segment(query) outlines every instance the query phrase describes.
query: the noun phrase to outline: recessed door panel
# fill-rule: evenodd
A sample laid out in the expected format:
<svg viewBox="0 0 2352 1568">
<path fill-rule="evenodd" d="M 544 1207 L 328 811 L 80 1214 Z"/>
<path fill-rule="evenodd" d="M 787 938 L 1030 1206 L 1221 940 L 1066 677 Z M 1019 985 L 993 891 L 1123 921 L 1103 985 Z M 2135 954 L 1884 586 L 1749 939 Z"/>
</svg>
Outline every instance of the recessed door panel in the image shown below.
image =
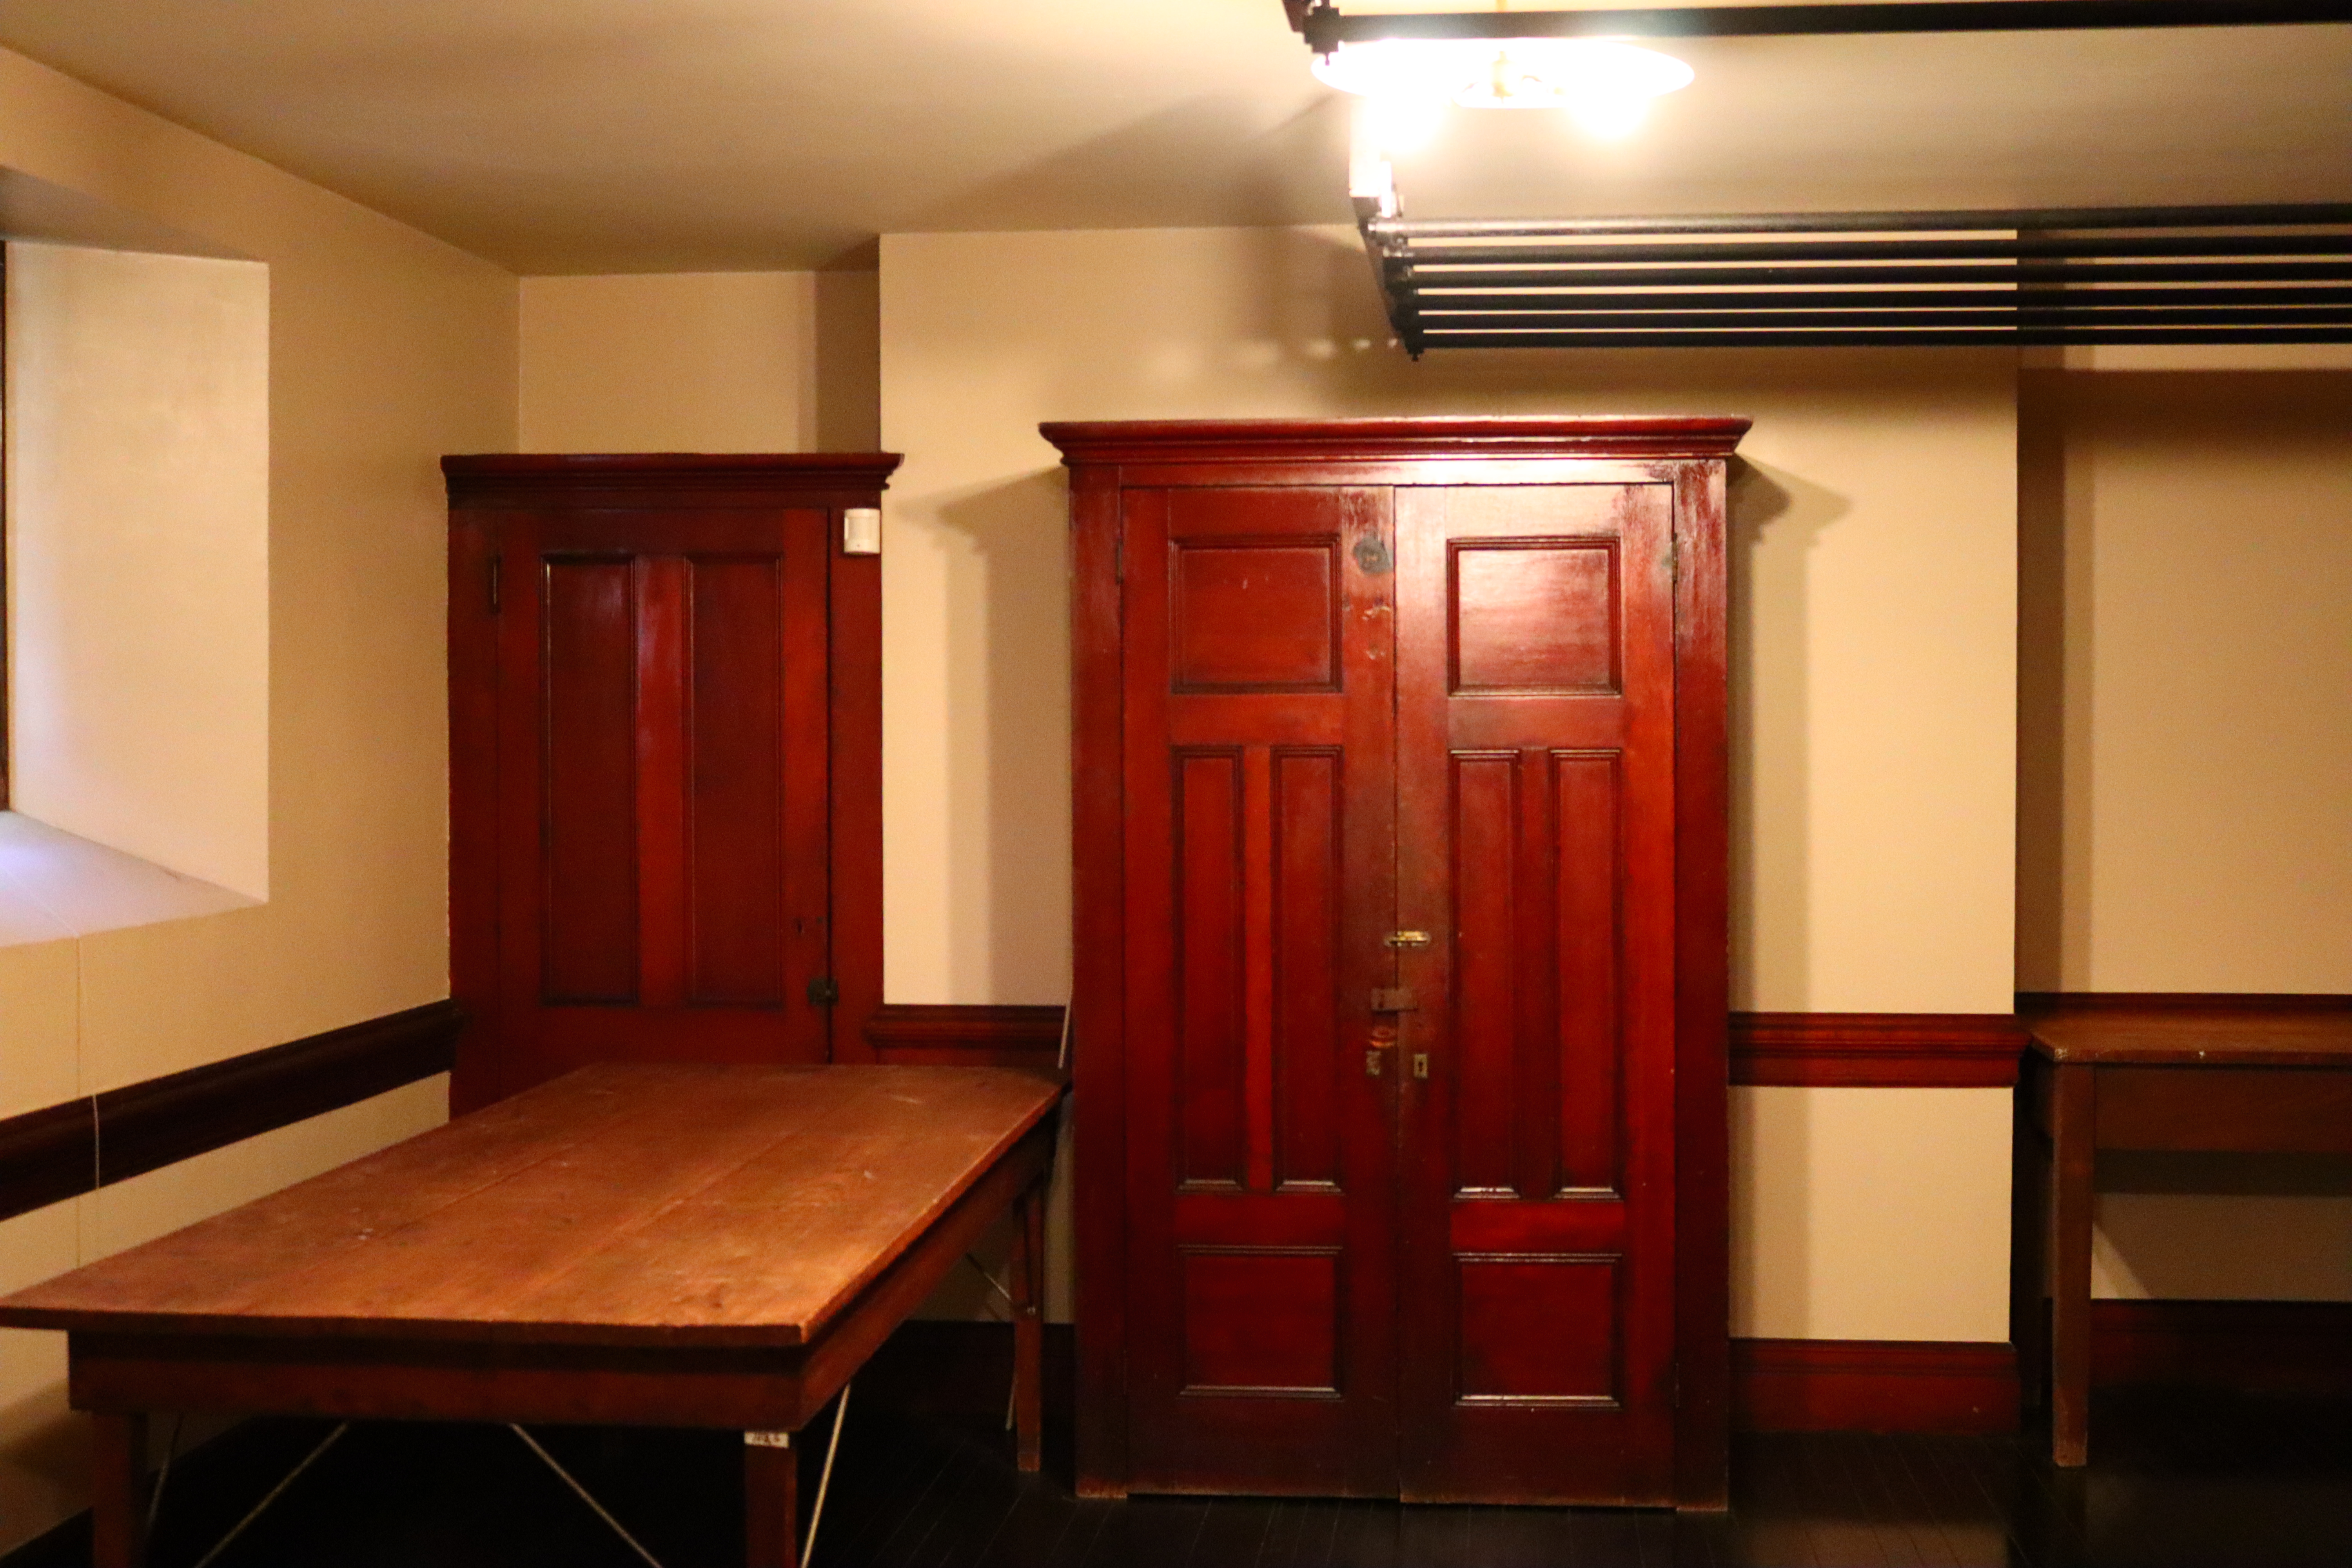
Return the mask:
<svg viewBox="0 0 2352 1568">
<path fill-rule="evenodd" d="M 1335 1186 L 1341 1173 L 1339 949 L 1348 891 L 1341 881 L 1343 756 L 1338 750 L 1275 749 L 1271 755 L 1272 819 L 1268 1036 L 1265 1054 L 1273 1099 L 1272 1184 L 1276 1190 Z"/>
<path fill-rule="evenodd" d="M 633 846 L 635 837 L 635 652 L 637 609 L 629 560 L 549 561 L 544 575 L 547 658 L 535 675 L 545 718 L 541 754 L 532 774 L 543 779 L 544 890 L 530 901 L 541 910 L 542 970 L 538 999 L 548 1005 L 629 1005 L 635 1000 L 638 982 L 636 857 L 614 854 L 614 846 Z"/>
<path fill-rule="evenodd" d="M 697 1005 L 779 1006 L 783 1004 L 784 898 L 787 880 L 782 801 L 787 746 L 783 699 L 783 604 L 779 561 L 719 559 L 689 562 L 689 669 L 690 906 L 687 926 L 691 952 L 690 999 Z"/>
<path fill-rule="evenodd" d="M 1617 548 L 1612 540 L 1472 539 L 1451 542 L 1448 630 L 1454 651 L 1453 689 L 1458 692 L 1615 691 L 1619 682 Z"/>
<path fill-rule="evenodd" d="M 1184 1391 L 1189 1394 L 1218 1394 L 1315 1398 L 1338 1396 L 1340 1373 L 1340 1254 L 1337 1248 L 1244 1248 L 1220 1249 L 1185 1248 L 1181 1268 L 1184 1316 Z"/>
<path fill-rule="evenodd" d="M 1500 1405 L 1545 1404 L 1605 1407 L 1617 1404 L 1617 1259 L 1608 1256 L 1473 1255 L 1458 1257 L 1457 1386 L 1461 1404 Z"/>
<path fill-rule="evenodd" d="M 1244 1067 L 1244 885 L 1242 757 L 1238 752 L 1178 752 L 1175 758 L 1175 882 L 1178 1081 L 1175 1091 L 1181 1117 L 1180 1169 L 1184 1184 L 1243 1185 L 1248 1105 Z"/>
</svg>

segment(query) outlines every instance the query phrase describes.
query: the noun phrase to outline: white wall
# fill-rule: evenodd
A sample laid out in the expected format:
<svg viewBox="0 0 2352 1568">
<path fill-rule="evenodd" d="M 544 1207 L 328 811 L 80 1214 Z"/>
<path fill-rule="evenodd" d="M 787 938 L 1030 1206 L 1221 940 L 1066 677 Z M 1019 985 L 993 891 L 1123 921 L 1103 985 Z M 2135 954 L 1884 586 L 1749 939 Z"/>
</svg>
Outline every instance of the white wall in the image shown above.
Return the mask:
<svg viewBox="0 0 2352 1568">
<path fill-rule="evenodd" d="M 260 263 L 12 243 L 6 254 L 7 560 L 11 807 L 48 824 L 258 899 L 268 890 L 268 273 Z"/>
<path fill-rule="evenodd" d="M 909 455 L 887 510 L 885 572 L 885 805 L 887 987 L 894 1002 L 1060 1002 L 1068 985 L 1067 667 L 1064 482 L 1040 419 L 1520 412 L 1746 413 L 1757 420 L 1734 490 L 1735 1006 L 1768 1010 L 2008 1013 L 2011 992 L 2015 637 L 2015 356 L 1967 351 L 1435 354 L 1417 366 L 1390 347 L 1355 237 L 1344 229 L 885 236 L 881 268 L 883 441 Z M 1797 1089 L 1742 1095 L 1741 1213 L 1787 1245 L 1744 1250 L 1736 1286 L 1745 1331 L 1797 1337 L 2004 1338 L 2009 1124 L 1987 1093 Z"/>
</svg>

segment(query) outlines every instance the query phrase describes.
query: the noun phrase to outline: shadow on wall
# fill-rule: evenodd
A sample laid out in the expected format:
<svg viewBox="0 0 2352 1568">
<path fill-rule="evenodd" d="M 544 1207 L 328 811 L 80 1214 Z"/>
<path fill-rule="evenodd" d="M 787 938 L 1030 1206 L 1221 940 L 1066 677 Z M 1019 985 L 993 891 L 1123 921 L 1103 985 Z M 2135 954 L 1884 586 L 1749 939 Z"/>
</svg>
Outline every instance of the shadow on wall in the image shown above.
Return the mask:
<svg viewBox="0 0 2352 1568">
<path fill-rule="evenodd" d="M 1730 1332 L 1736 1337 L 1792 1337 L 1761 1331 L 1806 1322 L 1811 1313 L 1811 1215 L 1801 1178 L 1810 1138 L 1811 1104 L 1808 1095 L 1768 1089 L 1734 1088 L 1730 1100 Z M 1767 1187 L 1758 1177 L 1769 1169 L 1780 1178 Z"/>
<path fill-rule="evenodd" d="M 1760 750 L 1759 735 L 1810 735 L 1807 598 L 1810 554 L 1823 531 L 1852 510 L 1849 499 L 1785 470 L 1735 456 L 1728 471 L 1730 854 L 1731 948 L 1734 1009 L 1753 1009 L 1755 974 L 1810 974 L 1809 845 L 1810 841 L 1809 755 L 1802 743 Z M 1775 913 L 1775 930 L 1759 931 L 1755 912 L 1769 906 Z M 1771 963 L 1764 964 L 1761 943 L 1771 944 Z M 1772 605 L 1769 616 L 1757 613 L 1766 599 Z"/>
<path fill-rule="evenodd" d="M 1067 999 L 1067 962 L 1061 939 L 1069 903 L 1069 674 L 1066 471 L 1057 466 L 1012 482 L 983 488 L 940 505 L 937 516 L 968 545 L 950 558 L 948 647 L 985 649 L 982 658 L 950 668 L 949 712 L 980 717 L 981 732 L 948 737 L 951 843 L 985 844 L 983 856 L 955 856 L 948 871 L 947 909 L 980 912 L 979 931 L 951 931 L 951 952 L 985 954 L 983 973 L 955 973 L 956 994 L 1055 1005 Z"/>
<path fill-rule="evenodd" d="M 2067 592 L 2068 515 L 2075 513 L 2084 568 L 2091 547 L 2088 476 L 2078 469 L 2070 479 L 2065 456 L 2063 376 L 2032 372 L 2020 376 L 2019 432 L 2018 741 L 2016 975 L 2020 991 L 2060 991 L 2064 972 L 2084 973 L 2088 962 L 2087 905 L 2069 913 L 2063 894 L 2071 869 L 2078 883 L 2088 875 L 2088 835 L 2070 844 L 2065 830 L 2067 792 L 2087 800 L 2094 756 L 2086 743 L 2076 743 L 2069 755 L 2067 652 L 2070 628 L 2079 648 L 2087 649 L 2093 637 L 2091 595 L 2082 593 L 2070 605 Z M 2080 709 L 2075 729 L 2087 740 L 2089 692 L 2086 681 L 2074 696 Z"/>
</svg>

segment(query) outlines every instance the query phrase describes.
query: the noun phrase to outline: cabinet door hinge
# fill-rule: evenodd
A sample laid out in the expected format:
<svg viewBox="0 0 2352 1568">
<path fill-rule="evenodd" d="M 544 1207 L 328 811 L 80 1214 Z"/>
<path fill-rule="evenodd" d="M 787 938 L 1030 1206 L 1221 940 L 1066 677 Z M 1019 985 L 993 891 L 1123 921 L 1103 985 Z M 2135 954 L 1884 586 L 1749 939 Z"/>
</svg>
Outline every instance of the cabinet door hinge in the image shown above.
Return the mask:
<svg viewBox="0 0 2352 1568">
<path fill-rule="evenodd" d="M 488 574 L 488 613 L 494 616 L 499 614 L 501 609 L 502 556 L 495 553 L 489 558 Z"/>
</svg>

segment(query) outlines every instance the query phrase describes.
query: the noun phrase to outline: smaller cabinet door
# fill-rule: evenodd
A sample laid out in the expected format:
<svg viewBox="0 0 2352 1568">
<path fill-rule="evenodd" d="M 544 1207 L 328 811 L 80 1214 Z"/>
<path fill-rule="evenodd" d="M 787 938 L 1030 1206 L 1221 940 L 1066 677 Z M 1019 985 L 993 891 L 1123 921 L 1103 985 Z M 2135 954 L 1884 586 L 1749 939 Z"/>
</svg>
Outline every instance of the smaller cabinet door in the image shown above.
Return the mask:
<svg viewBox="0 0 2352 1568">
<path fill-rule="evenodd" d="M 614 1060 L 820 1061 L 828 1056 L 828 1011 L 820 987 L 829 977 L 827 593 L 831 513 L 821 507 L 722 510 L 517 510 L 498 518 L 498 1085 L 504 1095 L 589 1062 Z"/>
<path fill-rule="evenodd" d="M 621 1059 L 803 1064 L 861 1058 L 858 1027 L 879 1000 L 879 568 L 839 548 L 844 505 L 871 505 L 894 459 L 883 453 L 453 458 L 448 695 L 452 697 L 452 981 L 471 1022 L 459 1049 L 453 1100 L 473 1108 L 584 1065 Z"/>
</svg>

